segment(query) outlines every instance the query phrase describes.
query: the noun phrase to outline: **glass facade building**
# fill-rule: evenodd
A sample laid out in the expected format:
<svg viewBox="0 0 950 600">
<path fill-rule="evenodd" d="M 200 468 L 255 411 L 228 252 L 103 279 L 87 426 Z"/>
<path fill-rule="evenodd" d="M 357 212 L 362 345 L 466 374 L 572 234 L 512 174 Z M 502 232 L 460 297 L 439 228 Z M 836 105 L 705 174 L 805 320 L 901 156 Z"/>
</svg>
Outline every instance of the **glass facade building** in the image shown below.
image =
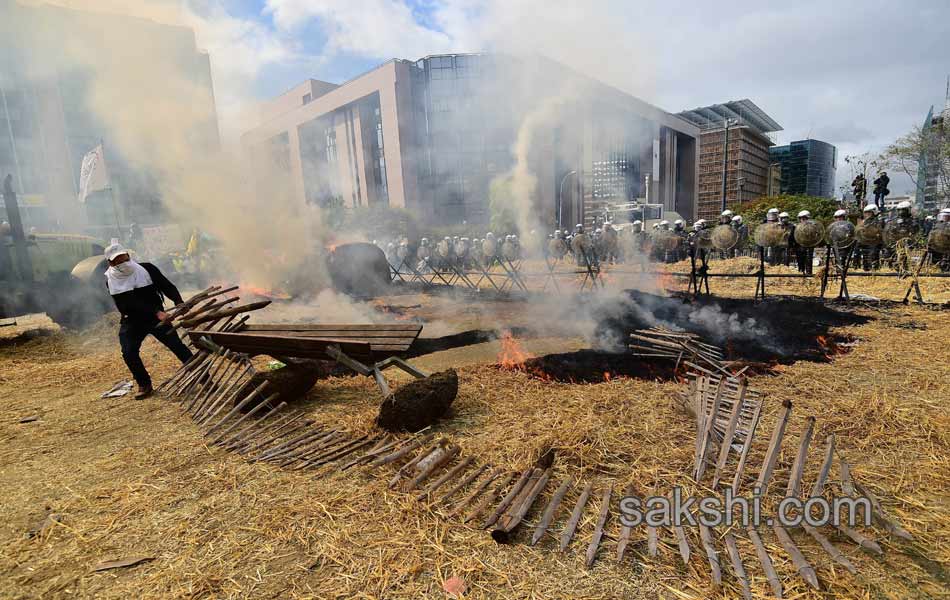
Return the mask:
<svg viewBox="0 0 950 600">
<path fill-rule="evenodd" d="M 781 173 L 780 191 L 784 194 L 803 195 L 831 198 L 835 197 L 836 150 L 835 146 L 818 140 L 809 139 L 792 142 L 783 146 L 775 146 L 769 149 L 771 162 L 780 165 Z"/>
</svg>

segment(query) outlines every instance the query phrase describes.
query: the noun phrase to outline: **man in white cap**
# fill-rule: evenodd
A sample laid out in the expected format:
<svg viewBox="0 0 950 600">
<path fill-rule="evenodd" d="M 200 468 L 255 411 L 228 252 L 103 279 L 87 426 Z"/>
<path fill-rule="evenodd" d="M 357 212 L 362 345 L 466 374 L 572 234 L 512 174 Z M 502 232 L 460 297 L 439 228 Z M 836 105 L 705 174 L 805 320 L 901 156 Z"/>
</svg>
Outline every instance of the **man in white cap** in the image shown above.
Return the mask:
<svg viewBox="0 0 950 600">
<path fill-rule="evenodd" d="M 797 265 L 799 272 L 808 275 L 812 275 L 813 271 L 814 248 L 804 248 L 795 241 L 795 247 Z M 799 224 L 807 223 L 811 218 L 811 213 L 807 210 L 802 210 L 797 215 Z"/>
<path fill-rule="evenodd" d="M 742 215 L 734 215 L 731 219 L 731 224 L 738 234 L 738 240 L 731 252 L 731 257 L 738 257 L 742 251 L 746 246 L 749 234 L 748 225 L 745 224 Z"/>
<path fill-rule="evenodd" d="M 762 222 L 765 223 L 770 223 L 777 222 L 779 218 L 779 210 L 775 207 L 768 209 L 765 218 Z"/>
<path fill-rule="evenodd" d="M 837 209 L 834 214 L 834 221 L 846 221 L 848 212 L 844 209 Z"/>
<path fill-rule="evenodd" d="M 104 252 L 109 265 L 105 275 L 109 292 L 121 316 L 119 331 L 119 338 L 123 359 L 138 385 L 137 399 L 147 398 L 152 392 L 152 381 L 139 353 L 146 336 L 151 335 L 173 352 L 182 363 L 191 358 L 192 354 L 169 324 L 163 322 L 167 316 L 164 310 L 164 297 L 179 305 L 183 300 L 178 290 L 155 265 L 146 262 L 138 263 L 131 259 L 130 252 L 115 240 Z"/>
<path fill-rule="evenodd" d="M 797 253 L 797 245 L 794 238 L 795 225 L 790 220 L 790 216 L 788 212 L 784 211 L 778 214 L 778 218 L 780 223 L 787 232 L 787 245 L 778 249 L 780 253 L 779 262 L 783 262 L 786 267 L 790 266 L 790 261 L 792 253 Z"/>
<path fill-rule="evenodd" d="M 731 224 L 731 221 L 734 214 L 733 211 L 727 209 L 727 210 L 722 211 L 721 216 L 720 214 L 719 224 Z"/>
</svg>

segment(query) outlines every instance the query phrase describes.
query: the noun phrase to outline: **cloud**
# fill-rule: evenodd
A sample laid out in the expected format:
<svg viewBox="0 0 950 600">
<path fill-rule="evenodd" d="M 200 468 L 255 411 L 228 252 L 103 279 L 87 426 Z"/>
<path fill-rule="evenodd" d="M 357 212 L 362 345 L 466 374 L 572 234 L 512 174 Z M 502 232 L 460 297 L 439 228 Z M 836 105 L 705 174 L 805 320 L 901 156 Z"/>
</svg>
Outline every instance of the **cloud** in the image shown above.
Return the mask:
<svg viewBox="0 0 950 600">
<path fill-rule="evenodd" d="M 398 0 L 267 0 L 265 11 L 272 15 L 275 26 L 286 32 L 294 32 L 315 21 L 320 24 L 327 39 L 325 51 L 330 54 L 345 53 L 372 58 L 415 57 L 436 53 L 451 51 L 454 47 L 453 40 L 443 32 L 428 28 L 419 22 L 408 5 Z"/>
</svg>

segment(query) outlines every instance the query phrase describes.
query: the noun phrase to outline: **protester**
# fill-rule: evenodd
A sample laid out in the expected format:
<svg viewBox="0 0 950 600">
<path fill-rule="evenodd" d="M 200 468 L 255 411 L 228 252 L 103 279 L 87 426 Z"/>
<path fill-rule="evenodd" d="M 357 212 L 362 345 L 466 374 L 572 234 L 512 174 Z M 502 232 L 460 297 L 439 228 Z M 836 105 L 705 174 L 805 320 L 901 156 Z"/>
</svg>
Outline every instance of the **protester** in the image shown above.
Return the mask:
<svg viewBox="0 0 950 600">
<path fill-rule="evenodd" d="M 164 310 L 164 297 L 179 305 L 183 300 L 178 290 L 157 267 L 148 262 L 138 263 L 131 259 L 130 252 L 115 241 L 104 251 L 110 267 L 105 272 L 109 292 L 121 316 L 119 331 L 119 339 L 123 358 L 138 385 L 137 400 L 151 396 L 153 390 L 150 376 L 140 356 L 141 345 L 147 336 L 151 335 L 173 352 L 180 361 L 184 362 L 191 358 L 192 354 L 169 324 L 164 322 L 167 316 Z"/>
</svg>

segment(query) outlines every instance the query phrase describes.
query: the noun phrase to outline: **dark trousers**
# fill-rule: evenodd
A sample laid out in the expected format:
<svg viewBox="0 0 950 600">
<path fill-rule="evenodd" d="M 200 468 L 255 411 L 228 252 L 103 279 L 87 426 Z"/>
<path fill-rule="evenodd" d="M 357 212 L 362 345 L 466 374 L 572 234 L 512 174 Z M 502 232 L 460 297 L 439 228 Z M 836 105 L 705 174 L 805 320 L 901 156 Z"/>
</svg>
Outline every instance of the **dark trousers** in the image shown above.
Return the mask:
<svg viewBox="0 0 950 600">
<path fill-rule="evenodd" d="M 796 247 L 796 252 L 797 266 L 799 271 L 807 275 L 811 275 L 813 271 L 813 248 L 806 248 L 798 246 L 800 247 Z"/>
<path fill-rule="evenodd" d="M 155 327 L 124 321 L 120 324 L 119 333 L 119 339 L 123 358 L 138 385 L 143 388 L 151 386 L 151 380 L 148 372 L 140 356 L 140 348 L 146 337 L 150 334 L 174 353 L 179 360 L 183 363 L 192 357 L 192 353 L 180 339 L 176 331 L 166 325 L 156 325 Z"/>
</svg>

